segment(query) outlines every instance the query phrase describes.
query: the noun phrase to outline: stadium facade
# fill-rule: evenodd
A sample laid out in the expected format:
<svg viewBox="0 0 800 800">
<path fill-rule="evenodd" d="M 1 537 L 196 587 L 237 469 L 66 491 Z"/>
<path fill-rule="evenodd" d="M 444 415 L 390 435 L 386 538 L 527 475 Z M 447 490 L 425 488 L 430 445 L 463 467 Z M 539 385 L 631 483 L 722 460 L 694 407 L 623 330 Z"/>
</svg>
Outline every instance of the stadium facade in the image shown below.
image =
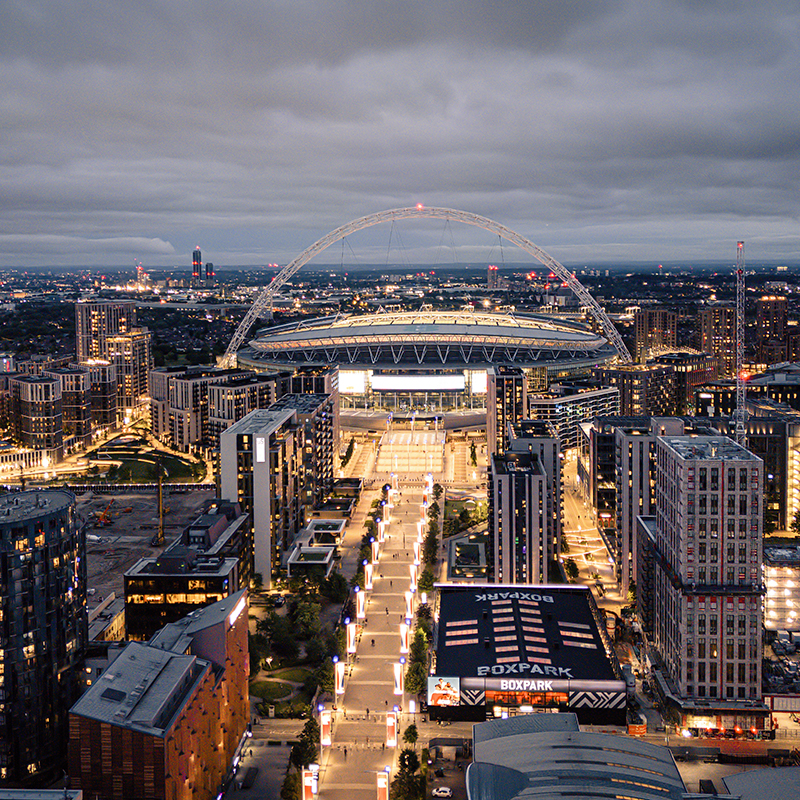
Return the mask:
<svg viewBox="0 0 800 800">
<path fill-rule="evenodd" d="M 339 386 L 342 408 L 385 409 L 399 411 L 413 410 L 439 412 L 485 407 L 488 368 L 496 364 L 509 363 L 525 370 L 533 387 L 546 387 L 551 381 L 586 373 L 591 367 L 605 364 L 617 354 L 605 338 L 580 325 L 540 315 L 462 311 L 421 311 L 329 317 L 271 328 L 250 342 L 250 346 L 237 352 L 239 366 L 259 370 L 314 364 L 338 364 L 340 371 Z"/>
</svg>

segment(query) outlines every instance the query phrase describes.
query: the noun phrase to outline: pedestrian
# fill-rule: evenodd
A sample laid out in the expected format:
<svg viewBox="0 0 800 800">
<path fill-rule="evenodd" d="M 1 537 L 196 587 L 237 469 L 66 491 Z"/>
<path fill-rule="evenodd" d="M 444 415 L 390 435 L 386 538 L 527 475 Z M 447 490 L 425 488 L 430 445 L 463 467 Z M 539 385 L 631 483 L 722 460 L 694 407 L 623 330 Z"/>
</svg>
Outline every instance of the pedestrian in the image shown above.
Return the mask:
<svg viewBox="0 0 800 800">
<path fill-rule="evenodd" d="M 389 615 L 389 611 L 388 607 L 386 607 L 385 612 L 387 616 Z"/>
<path fill-rule="evenodd" d="M 346 760 L 347 756 L 347 749 L 345 745 L 343 752 L 344 752 L 344 757 Z"/>
<path fill-rule="evenodd" d="M 366 708 L 366 714 L 368 720 L 369 718 L 369 710 L 370 709 Z"/>
<path fill-rule="evenodd" d="M 392 580 L 390 580 L 390 588 L 392 588 Z"/>
</svg>

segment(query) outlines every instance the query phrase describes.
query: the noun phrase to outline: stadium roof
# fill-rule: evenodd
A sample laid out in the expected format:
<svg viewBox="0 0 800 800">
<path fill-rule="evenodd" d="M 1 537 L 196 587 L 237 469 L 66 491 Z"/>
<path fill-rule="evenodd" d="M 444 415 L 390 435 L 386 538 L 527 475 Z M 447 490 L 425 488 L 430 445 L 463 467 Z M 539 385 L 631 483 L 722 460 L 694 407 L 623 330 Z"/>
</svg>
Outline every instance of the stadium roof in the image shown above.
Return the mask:
<svg viewBox="0 0 800 800">
<path fill-rule="evenodd" d="M 384 312 L 366 315 L 329 317 L 269 329 L 249 344 L 252 350 L 248 357 L 283 363 L 313 361 L 359 365 L 485 365 L 507 361 L 523 365 L 557 360 L 590 359 L 596 363 L 610 359 L 616 353 L 605 338 L 580 325 L 542 316 L 464 311 L 416 311 L 412 312 Z"/>
<path fill-rule="evenodd" d="M 670 799 L 679 800 L 684 797 L 685 787 L 669 749 L 627 737 L 579 731 L 573 714 L 533 714 L 514 718 L 485 722 L 474 726 L 474 760 L 467 772 L 468 796 L 473 800 L 510 800 L 514 798 L 541 800 L 623 797 L 632 800 Z"/>
</svg>

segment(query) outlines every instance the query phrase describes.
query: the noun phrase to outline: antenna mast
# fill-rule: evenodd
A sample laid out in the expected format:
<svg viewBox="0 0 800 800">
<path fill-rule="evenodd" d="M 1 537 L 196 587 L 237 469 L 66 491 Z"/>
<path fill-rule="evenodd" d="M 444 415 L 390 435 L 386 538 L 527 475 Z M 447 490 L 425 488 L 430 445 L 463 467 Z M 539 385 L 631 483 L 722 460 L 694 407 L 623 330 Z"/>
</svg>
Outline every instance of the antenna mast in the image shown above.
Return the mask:
<svg viewBox="0 0 800 800">
<path fill-rule="evenodd" d="M 747 446 L 746 424 L 747 420 L 746 395 L 746 387 L 743 372 L 743 363 L 745 339 L 745 269 L 744 242 L 740 240 L 737 244 L 736 282 L 736 394 L 735 427 L 735 441 L 743 447 Z"/>
</svg>

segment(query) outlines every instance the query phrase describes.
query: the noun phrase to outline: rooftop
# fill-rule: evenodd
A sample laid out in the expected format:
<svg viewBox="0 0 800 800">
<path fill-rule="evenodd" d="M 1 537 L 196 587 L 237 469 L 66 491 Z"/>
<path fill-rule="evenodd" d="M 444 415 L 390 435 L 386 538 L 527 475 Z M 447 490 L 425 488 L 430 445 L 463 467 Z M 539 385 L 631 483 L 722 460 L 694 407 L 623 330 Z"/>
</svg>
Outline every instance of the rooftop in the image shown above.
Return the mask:
<svg viewBox="0 0 800 800">
<path fill-rule="evenodd" d="M 11 492 L 0 496 L 0 524 L 38 518 L 67 508 L 74 503 L 74 495 L 70 492 L 63 490 L 51 489 L 47 490 L 34 490 L 22 492 Z"/>
<path fill-rule="evenodd" d="M 129 644 L 109 668 L 72 707 L 71 713 L 119 726 L 132 728 L 163 736 L 169 728 L 172 719 L 190 695 L 191 690 L 211 667 L 210 662 L 149 645 L 135 642 Z"/>
<path fill-rule="evenodd" d="M 473 729 L 474 759 L 467 772 L 468 796 L 473 800 L 490 800 L 520 798 L 542 800 L 623 797 L 635 800 L 656 798 L 680 800 L 684 797 L 685 787 L 669 749 L 627 737 L 580 731 L 574 714 L 534 714 L 476 724 Z"/>
<path fill-rule="evenodd" d="M 296 410 L 300 414 L 310 414 L 316 412 L 320 406 L 329 402 L 331 398 L 328 394 L 321 393 L 313 394 L 302 394 L 295 393 L 285 395 L 270 406 L 271 410 L 283 409 L 287 408 Z"/>
<path fill-rule="evenodd" d="M 150 644 L 156 647 L 182 652 L 186 649 L 193 634 L 219 624 L 227 619 L 232 626 L 237 618 L 247 607 L 246 589 L 242 589 L 220 601 L 192 612 L 185 617 L 165 626 L 152 637 Z"/>
<path fill-rule="evenodd" d="M 589 586 L 472 584 L 457 586 L 440 583 L 440 613 L 436 636 L 436 674 L 464 677 L 502 675 L 517 663 L 535 664 L 539 673 L 574 680 L 617 681 L 616 664 L 606 650 L 607 642 L 600 633 Z"/>
<path fill-rule="evenodd" d="M 666 436 L 660 438 L 660 442 L 675 453 L 680 458 L 685 461 L 707 460 L 726 461 L 762 461 L 759 457 L 726 436 L 687 435 L 685 436 Z"/>
<path fill-rule="evenodd" d="M 224 437 L 243 435 L 267 434 L 273 432 L 292 418 L 294 409 L 282 409 L 276 410 L 258 409 L 251 412 L 245 417 L 228 428 L 220 435 Z"/>
</svg>

